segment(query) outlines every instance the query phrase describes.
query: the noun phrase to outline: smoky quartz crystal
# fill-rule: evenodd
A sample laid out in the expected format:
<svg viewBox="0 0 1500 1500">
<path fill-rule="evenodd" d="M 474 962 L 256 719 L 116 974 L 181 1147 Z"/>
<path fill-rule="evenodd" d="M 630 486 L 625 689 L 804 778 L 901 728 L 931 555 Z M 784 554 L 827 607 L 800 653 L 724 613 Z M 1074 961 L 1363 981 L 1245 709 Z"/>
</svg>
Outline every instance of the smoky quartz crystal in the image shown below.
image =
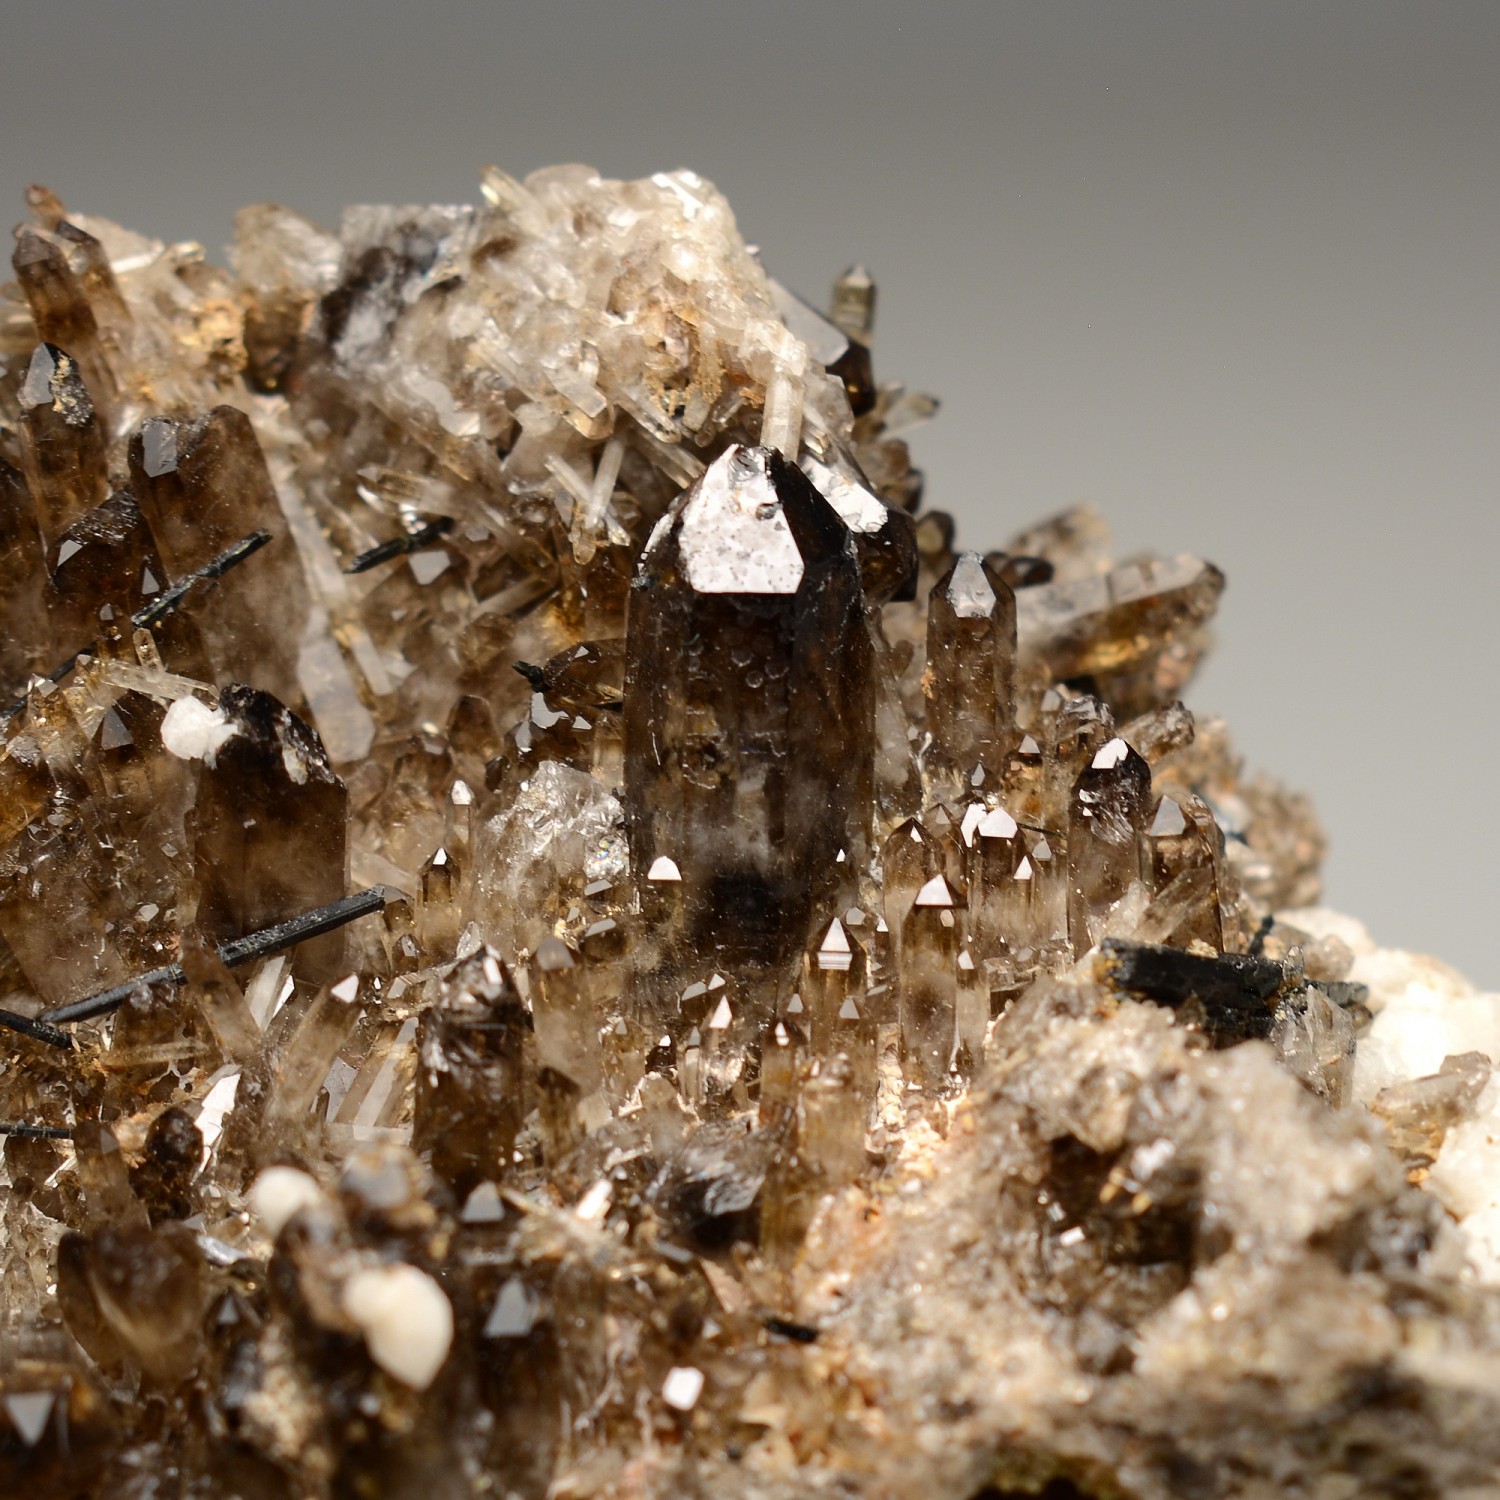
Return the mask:
<svg viewBox="0 0 1500 1500">
<path fill-rule="evenodd" d="M 965 539 L 929 500 L 906 443 L 937 403 L 877 377 L 874 281 L 858 267 L 836 280 L 826 314 L 770 277 L 713 185 L 685 170 L 625 183 L 568 165 L 518 179 L 488 168 L 475 205 L 351 207 L 333 232 L 275 204 L 242 211 L 227 266 L 29 193 L 0 323 L 0 1494 L 157 1500 L 719 1497 L 1481 1497 L 1500 1488 L 1500 1000 L 1317 905 L 1322 836 L 1306 801 L 1241 765 L 1221 721 L 1184 705 L 1225 578 L 1191 556 L 1114 557 L 1101 515 L 997 516 L 994 536 Z"/>
</svg>

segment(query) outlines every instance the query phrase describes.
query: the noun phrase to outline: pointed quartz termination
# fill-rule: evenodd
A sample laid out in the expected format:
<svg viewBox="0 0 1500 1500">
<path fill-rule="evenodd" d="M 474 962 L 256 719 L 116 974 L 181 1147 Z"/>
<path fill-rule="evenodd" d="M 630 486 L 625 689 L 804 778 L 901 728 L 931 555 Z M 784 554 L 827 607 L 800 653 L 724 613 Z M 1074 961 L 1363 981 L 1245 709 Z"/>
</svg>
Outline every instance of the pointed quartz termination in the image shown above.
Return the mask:
<svg viewBox="0 0 1500 1500">
<path fill-rule="evenodd" d="M 131 485 L 158 545 L 167 580 L 174 583 L 197 570 L 245 536 L 262 529 L 287 547 L 287 528 L 263 454 L 249 418 L 237 408 L 222 406 L 192 419 L 150 418 L 133 434 L 129 447 Z M 256 566 L 232 570 L 217 582 L 211 604 L 198 619 L 218 681 L 245 681 L 294 704 L 300 701 L 296 654 L 308 606 L 300 569 L 286 566 L 275 572 Z"/>
<path fill-rule="evenodd" d="M 877 606 L 887 602 L 914 600 L 918 575 L 918 555 L 914 517 L 886 503 L 873 493 L 867 481 L 850 465 L 840 468 L 807 454 L 800 467 L 849 528 L 855 540 L 866 604 Z"/>
<path fill-rule="evenodd" d="M 1103 744 L 1074 785 L 1068 824 L 1068 935 L 1077 957 L 1094 947 L 1111 905 L 1125 895 L 1132 883 L 1142 879 L 1145 840 L 1152 814 L 1150 769 L 1144 759 L 1118 736 Z"/>
<path fill-rule="evenodd" d="M 204 415 L 190 419 L 150 418 L 130 437 L 129 454 L 132 488 L 149 518 L 164 560 L 174 579 L 199 568 L 238 539 L 259 528 L 278 533 L 285 529 L 266 463 L 248 417 L 239 409 L 222 405 Z"/>
<path fill-rule="evenodd" d="M 918 893 L 903 925 L 900 985 L 900 1018 L 903 1070 L 908 1080 L 931 1094 L 940 1090 L 946 1081 L 954 1046 L 958 981 L 959 936 L 954 895 L 946 879 L 938 873 Z"/>
<path fill-rule="evenodd" d="M 70 350 L 79 362 L 87 386 L 97 400 L 107 405 L 116 393 L 115 379 L 103 355 L 98 324 L 82 278 L 74 272 L 68 253 L 69 246 L 62 235 L 23 225 L 17 232 L 12 261 L 17 283 L 27 302 L 38 337 L 48 344 Z M 77 248 L 86 254 L 89 242 L 97 249 L 98 241 L 67 224 Z"/>
<path fill-rule="evenodd" d="M 112 354 L 117 350 L 125 330 L 131 322 L 131 314 L 103 243 L 94 235 L 64 217 L 50 227 L 67 256 L 69 266 L 89 303 L 106 349 Z"/>
<path fill-rule="evenodd" d="M 929 599 L 926 670 L 923 680 L 932 743 L 928 759 L 939 777 L 956 774 L 962 784 L 979 785 L 997 783 L 1017 740 L 1014 686 L 1016 647 L 1016 599 L 1010 587 L 979 553 L 963 551 L 933 589 Z"/>
<path fill-rule="evenodd" d="M 827 368 L 842 380 L 854 415 L 858 418 L 873 409 L 878 399 L 870 347 L 874 325 L 876 302 L 876 284 L 863 266 L 856 265 L 845 271 L 834 285 L 829 319 L 847 338 L 847 348 Z"/>
<path fill-rule="evenodd" d="M 1217 567 L 1194 557 L 1182 555 L 1125 563 L 1106 573 L 1023 588 L 1017 596 L 1018 631 L 1023 658 L 1041 662 L 1055 681 L 1091 680 L 1102 697 L 1122 716 L 1138 714 L 1177 698 L 1204 650 L 1203 628 L 1214 614 L 1226 580 Z"/>
<path fill-rule="evenodd" d="M 235 1097 L 235 1106 L 218 1149 L 223 1170 L 245 1177 L 277 1150 L 317 1150 L 322 1121 L 310 1112 L 335 1062 L 360 1019 L 364 999 L 357 974 L 349 974 L 316 992 L 304 1006 L 287 1005 L 279 1015 L 282 1024 L 273 1032 L 273 1045 L 244 1070 Z"/>
<path fill-rule="evenodd" d="M 773 450 L 735 447 L 725 452 L 661 520 L 643 556 L 628 610 L 625 719 L 627 823 L 634 869 L 644 874 L 666 857 L 681 877 L 674 887 L 675 930 L 667 934 L 667 948 L 783 978 L 807 941 L 814 911 L 838 883 L 840 872 L 862 868 L 867 848 L 872 772 L 873 684 L 856 555 L 848 528 L 803 474 Z"/>
<path fill-rule="evenodd" d="M 968 845 L 970 929 L 976 951 L 982 958 L 1031 948 L 1051 935 L 1038 932 L 1033 914 L 1033 895 L 1036 879 L 1027 843 L 1015 819 L 1003 807 L 996 806 L 977 820 Z"/>
<path fill-rule="evenodd" d="M 61 541 L 68 527 L 106 500 L 110 489 L 103 431 L 77 361 L 60 347 L 44 342 L 34 350 L 19 392 L 23 464 L 36 508 L 37 524 L 49 549 Z"/>
<path fill-rule="evenodd" d="M 201 893 L 197 914 L 198 929 L 216 941 L 238 937 L 339 899 L 346 890 L 347 791 L 332 771 L 317 733 L 270 695 L 238 684 L 224 689 L 211 726 L 194 725 L 197 739 L 179 743 L 179 750 L 204 752 L 196 799 L 189 817 L 193 862 Z M 338 930 L 299 946 L 294 962 L 298 973 L 313 983 L 331 978 L 342 960 L 344 933 Z M 164 740 L 172 749 L 172 732 L 164 726 Z"/>
<path fill-rule="evenodd" d="M 800 1079 L 804 1049 L 799 1031 L 778 1018 L 763 1028 L 761 1039 L 760 1080 L 758 1119 L 761 1127 L 772 1126 L 794 1119 L 800 1091 Z"/>
<path fill-rule="evenodd" d="M 147 1216 L 132 1190 L 127 1159 L 114 1132 L 101 1122 L 89 1121 L 76 1125 L 73 1136 L 77 1162 L 76 1169 L 78 1184 L 83 1194 L 83 1227 L 91 1232 L 113 1223 L 144 1224 Z"/>
<path fill-rule="evenodd" d="M 1147 831 L 1146 855 L 1153 896 L 1151 907 L 1142 924 L 1142 940 L 1187 948 L 1196 939 L 1221 952 L 1225 947 L 1223 907 L 1224 837 L 1205 801 L 1196 796 L 1174 797 L 1162 796 Z"/>
<path fill-rule="evenodd" d="M 1089 693 L 1062 701 L 1054 691 L 1043 697 L 1040 719 L 1041 791 L 1040 819 L 1045 828 L 1066 828 L 1072 792 L 1078 778 L 1102 746 L 1115 737 L 1115 721 L 1107 704 Z"/>
<path fill-rule="evenodd" d="M 1196 735 L 1196 723 L 1193 715 L 1181 701 L 1177 700 L 1151 710 L 1122 726 L 1120 733 L 1151 765 L 1154 774 L 1164 760 L 1192 745 Z"/>
<path fill-rule="evenodd" d="M 908 818 L 886 838 L 881 850 L 882 896 L 892 966 L 899 971 L 902 961 L 902 938 L 905 922 L 917 895 L 944 866 L 944 853 L 939 839 L 917 818 Z"/>
<path fill-rule="evenodd" d="M 869 342 L 873 334 L 877 299 L 877 287 L 869 271 L 863 265 L 855 264 L 843 272 L 834 285 L 830 309 L 830 320 L 849 338 Z"/>
<path fill-rule="evenodd" d="M 841 1032 L 847 1029 L 840 1021 L 852 1001 L 854 1019 L 859 1018 L 859 1007 L 864 1001 L 867 984 L 867 970 L 865 954 L 860 944 L 852 940 L 842 922 L 835 917 L 822 935 L 809 945 L 804 955 L 800 992 L 809 1018 L 811 1044 L 815 1056 L 828 1058 L 839 1050 Z"/>
<path fill-rule="evenodd" d="M 1437 1159 L 1450 1129 L 1472 1118 L 1481 1097 L 1492 1076 L 1494 1067 L 1484 1053 L 1470 1052 L 1446 1057 L 1437 1073 L 1398 1082 L 1381 1089 L 1370 1103 L 1370 1109 L 1385 1124 L 1393 1150 L 1410 1163 L 1427 1165 Z"/>
<path fill-rule="evenodd" d="M 148 525 L 131 493 L 119 490 L 72 522 L 50 551 L 54 637 L 64 656 L 91 645 L 112 620 L 122 625 L 166 586 L 165 572 Z M 193 638 L 191 622 L 179 617 L 170 620 L 163 634 L 170 640 L 173 665 L 191 670 L 198 665 L 188 645 L 189 656 L 183 660 L 181 648 Z"/>
</svg>

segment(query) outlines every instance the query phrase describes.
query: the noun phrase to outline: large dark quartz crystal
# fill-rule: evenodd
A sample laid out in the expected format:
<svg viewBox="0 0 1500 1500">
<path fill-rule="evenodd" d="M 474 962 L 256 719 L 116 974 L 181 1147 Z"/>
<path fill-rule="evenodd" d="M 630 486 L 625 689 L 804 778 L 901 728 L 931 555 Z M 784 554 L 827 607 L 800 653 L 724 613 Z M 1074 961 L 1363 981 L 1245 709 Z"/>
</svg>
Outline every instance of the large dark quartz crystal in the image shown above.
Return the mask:
<svg viewBox="0 0 1500 1500">
<path fill-rule="evenodd" d="M 1433 964 L 1375 949 L 1356 925 L 1315 908 L 1321 836 L 1303 801 L 1241 770 L 1222 725 L 1183 706 L 1224 578 L 1188 556 L 1113 562 L 1103 521 L 1087 508 L 1026 527 L 993 551 L 957 551 L 952 520 L 927 506 L 905 437 L 935 403 L 874 379 L 872 281 L 848 271 L 823 315 L 768 276 L 713 187 L 687 171 L 624 183 L 566 166 L 518 180 L 487 170 L 479 206 L 351 208 L 336 235 L 274 205 L 244 211 L 228 269 L 30 194 L 0 317 L 0 1395 L 0 1493 L 71 1497 L 951 1497 L 1474 1496 L 1500 1489 L 1500 1096 L 1490 1080 L 1500 1009 Z"/>
<path fill-rule="evenodd" d="M 814 917 L 840 892 L 851 902 L 856 894 L 853 873 L 869 863 L 875 686 L 854 539 L 848 527 L 808 478 L 774 450 L 731 446 L 670 509 L 650 538 L 638 565 L 627 618 L 624 712 L 625 801 L 632 865 L 646 874 L 652 935 L 677 961 L 647 981 L 658 990 L 702 966 L 734 968 L 749 987 L 777 986 L 809 940 Z"/>
</svg>

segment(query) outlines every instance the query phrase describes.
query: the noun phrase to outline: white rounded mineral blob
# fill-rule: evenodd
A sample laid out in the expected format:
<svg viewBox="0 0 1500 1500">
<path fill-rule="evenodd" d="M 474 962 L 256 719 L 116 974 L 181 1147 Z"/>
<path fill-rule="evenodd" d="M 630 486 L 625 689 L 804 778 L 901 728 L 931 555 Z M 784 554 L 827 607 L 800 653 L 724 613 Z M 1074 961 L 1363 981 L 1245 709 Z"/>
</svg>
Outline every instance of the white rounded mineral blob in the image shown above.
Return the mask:
<svg viewBox="0 0 1500 1500">
<path fill-rule="evenodd" d="M 321 1202 L 324 1196 L 322 1189 L 313 1177 L 298 1169 L 285 1166 L 273 1166 L 259 1173 L 249 1193 L 250 1208 L 268 1235 L 275 1239 L 288 1222 L 298 1213 Z"/>
<path fill-rule="evenodd" d="M 433 1278 L 417 1268 L 400 1262 L 356 1271 L 345 1282 L 342 1294 L 343 1309 L 359 1326 L 372 1359 L 391 1376 L 414 1389 L 426 1390 L 446 1360 L 453 1338 L 453 1312 L 446 1294 Z"/>
<path fill-rule="evenodd" d="M 209 766 L 213 766 L 217 750 L 237 733 L 237 729 L 218 708 L 211 708 L 195 697 L 183 696 L 172 703 L 163 719 L 160 732 L 162 744 L 172 755 L 184 760 L 203 759 Z"/>
</svg>

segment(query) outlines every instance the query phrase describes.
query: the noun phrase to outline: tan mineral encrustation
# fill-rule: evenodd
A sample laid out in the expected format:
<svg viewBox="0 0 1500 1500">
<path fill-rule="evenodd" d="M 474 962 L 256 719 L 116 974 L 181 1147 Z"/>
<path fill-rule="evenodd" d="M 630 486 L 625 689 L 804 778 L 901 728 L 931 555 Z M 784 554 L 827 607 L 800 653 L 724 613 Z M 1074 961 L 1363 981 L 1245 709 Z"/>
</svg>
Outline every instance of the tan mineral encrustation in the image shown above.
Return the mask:
<svg viewBox="0 0 1500 1500">
<path fill-rule="evenodd" d="M 488 169 L 478 206 L 354 207 L 334 233 L 274 205 L 244 210 L 227 268 L 30 194 L 0 318 L 0 1494 L 140 1500 L 639 1500 L 650 1497 L 1176 1500 L 1500 1496 L 1500 1000 L 1317 905 L 1321 835 L 1306 802 L 1240 767 L 1222 723 L 1183 706 L 1225 579 L 1209 562 L 1170 554 L 1114 561 L 1102 517 L 1082 508 L 963 551 L 908 460 L 907 435 L 936 405 L 873 375 L 874 283 L 851 269 L 822 313 L 771 278 L 712 185 L 684 170 L 626 183 L 571 165 L 516 179 Z"/>
</svg>

